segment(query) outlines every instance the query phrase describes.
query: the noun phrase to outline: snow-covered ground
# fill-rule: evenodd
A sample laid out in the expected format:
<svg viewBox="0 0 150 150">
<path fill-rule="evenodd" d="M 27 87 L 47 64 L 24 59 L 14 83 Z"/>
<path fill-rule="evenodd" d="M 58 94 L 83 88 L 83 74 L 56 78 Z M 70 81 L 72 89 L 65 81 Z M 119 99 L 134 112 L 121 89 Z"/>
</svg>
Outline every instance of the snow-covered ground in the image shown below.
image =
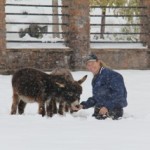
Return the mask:
<svg viewBox="0 0 150 150">
<path fill-rule="evenodd" d="M 56 115 L 52 118 L 42 117 L 37 114 L 37 104 L 28 104 L 26 109 L 24 115 L 10 115 L 10 111 L 12 100 L 11 77 L 10 75 L 6 76 L 0 74 L 0 149 L 3 150 L 71 150 L 138 150 L 150 150 L 150 145 L 149 141 L 150 137 L 150 91 L 149 93 L 150 85 L 150 70 L 140 71 L 142 70 L 118 70 L 124 77 L 124 78 L 128 93 L 128 107 L 124 108 L 125 114 L 121 120 L 115 121 L 110 119 L 104 120 L 97 120 L 92 117 L 93 109 L 82 110 L 72 115 L 68 113 L 64 116 Z M 79 71 L 75 72 L 71 72 L 76 80 L 78 80 L 86 74 L 89 75 L 87 79 L 83 84 L 83 93 L 81 96 L 81 101 L 86 100 L 91 94 L 91 85 L 92 73 L 85 71 Z"/>
</svg>

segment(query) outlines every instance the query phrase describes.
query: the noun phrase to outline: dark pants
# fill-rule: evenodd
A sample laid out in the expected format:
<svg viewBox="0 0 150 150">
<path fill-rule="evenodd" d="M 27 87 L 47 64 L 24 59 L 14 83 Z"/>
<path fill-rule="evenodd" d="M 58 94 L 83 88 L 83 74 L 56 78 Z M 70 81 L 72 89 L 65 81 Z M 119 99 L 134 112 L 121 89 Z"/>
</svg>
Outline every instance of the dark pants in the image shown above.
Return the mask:
<svg viewBox="0 0 150 150">
<path fill-rule="evenodd" d="M 94 110 L 94 114 L 92 116 L 99 120 L 103 120 L 107 118 L 112 118 L 113 120 L 117 120 L 119 118 L 123 116 L 123 108 L 116 108 L 111 111 L 110 112 L 109 110 L 107 115 L 103 115 L 99 114 L 99 112 L 100 108 L 95 108 Z"/>
</svg>

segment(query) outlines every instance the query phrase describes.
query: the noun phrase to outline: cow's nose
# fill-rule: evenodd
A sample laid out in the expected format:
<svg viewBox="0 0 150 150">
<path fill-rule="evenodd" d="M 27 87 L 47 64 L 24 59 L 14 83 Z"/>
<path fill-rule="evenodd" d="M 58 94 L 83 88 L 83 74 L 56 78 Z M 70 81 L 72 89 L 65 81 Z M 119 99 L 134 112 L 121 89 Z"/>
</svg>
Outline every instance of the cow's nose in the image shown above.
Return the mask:
<svg viewBox="0 0 150 150">
<path fill-rule="evenodd" d="M 80 108 L 80 105 L 75 105 L 76 108 Z"/>
</svg>

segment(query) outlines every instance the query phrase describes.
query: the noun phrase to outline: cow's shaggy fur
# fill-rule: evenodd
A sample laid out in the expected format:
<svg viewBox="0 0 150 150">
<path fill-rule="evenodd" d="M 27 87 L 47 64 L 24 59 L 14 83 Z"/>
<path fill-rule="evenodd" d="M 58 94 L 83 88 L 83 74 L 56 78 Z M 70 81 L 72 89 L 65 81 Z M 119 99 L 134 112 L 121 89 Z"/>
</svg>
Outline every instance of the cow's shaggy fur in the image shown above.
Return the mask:
<svg viewBox="0 0 150 150">
<path fill-rule="evenodd" d="M 80 96 L 82 92 L 82 89 L 80 85 L 65 79 L 62 75 L 53 75 L 51 74 L 49 75 L 39 70 L 31 68 L 24 68 L 15 72 L 12 78 L 13 98 L 13 100 L 11 110 L 11 114 L 16 114 L 18 108 L 18 113 L 20 114 L 24 113 L 24 110 L 27 103 L 36 102 L 39 104 L 38 113 L 42 115 L 43 116 L 47 113 L 48 116 L 51 116 L 50 111 L 50 105 L 49 105 L 51 98 L 57 96 L 64 97 L 64 100 L 70 105 L 72 105 Z M 45 109 L 45 102 L 46 104 L 46 112 Z"/>
<path fill-rule="evenodd" d="M 72 114 L 73 110 L 65 101 L 63 97 L 55 96 L 57 97 L 53 97 L 50 103 L 51 107 L 52 115 L 53 113 L 57 113 L 57 112 L 62 115 L 63 115 L 65 111 L 66 112 L 70 111 Z M 65 79 L 75 83 L 78 84 L 79 84 L 79 87 L 83 81 L 84 82 L 87 76 L 85 76 L 82 80 L 81 82 L 81 79 L 79 83 L 79 81 L 75 81 L 72 75 L 70 70 L 66 68 L 58 68 L 54 69 L 51 73 L 51 74 L 56 75 L 60 75 L 64 76 Z M 80 98 L 78 98 L 76 102 L 77 102 L 78 105 Z M 56 103 L 60 104 L 59 105 L 59 106 L 58 110 L 57 107 Z"/>
</svg>

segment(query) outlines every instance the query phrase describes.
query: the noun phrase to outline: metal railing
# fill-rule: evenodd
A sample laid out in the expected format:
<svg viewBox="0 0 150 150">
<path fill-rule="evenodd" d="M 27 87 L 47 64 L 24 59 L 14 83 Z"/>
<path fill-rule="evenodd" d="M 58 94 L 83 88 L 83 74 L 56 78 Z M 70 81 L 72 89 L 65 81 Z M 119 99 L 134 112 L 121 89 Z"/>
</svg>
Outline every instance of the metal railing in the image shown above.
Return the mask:
<svg viewBox="0 0 150 150">
<path fill-rule="evenodd" d="M 148 26 L 148 24 L 144 24 L 140 22 L 132 23 L 108 23 L 106 22 L 105 24 L 97 23 L 98 21 L 95 23 L 90 23 L 91 30 L 90 32 L 91 37 L 97 37 L 102 34 L 107 37 L 103 39 L 90 39 L 90 43 L 123 43 L 121 44 L 128 43 L 140 43 L 144 45 L 146 45 L 147 44 L 140 40 L 140 36 L 143 35 L 147 35 L 150 33 L 146 32 L 142 32 L 140 29 L 141 27 Z M 50 17 L 54 16 L 63 17 L 69 17 L 69 14 L 63 14 L 59 13 L 59 14 L 46 13 L 32 12 L 14 12 L 13 9 L 16 7 L 25 7 L 30 8 L 28 7 L 47 8 L 51 8 L 55 7 L 68 9 L 67 8 L 70 6 L 66 6 L 58 5 L 59 6 L 51 5 L 41 5 L 21 4 L 8 4 L 8 3 L 4 6 L 9 7 L 13 7 L 12 11 L 10 12 L 6 12 L 6 17 L 16 17 L 20 16 L 25 17 L 25 16 L 36 17 L 40 16 L 41 17 Z M 31 24 L 36 24 L 44 26 L 52 27 L 53 26 L 65 26 L 67 29 L 69 25 L 68 22 L 62 22 L 58 23 L 52 22 L 42 22 L 38 20 L 36 22 L 32 21 L 25 22 L 24 19 L 19 20 L 15 21 L 11 21 L 14 19 L 7 21 L 6 19 L 6 25 L 9 26 L 27 26 Z M 101 8 L 110 9 L 127 9 L 125 10 L 132 9 L 138 9 L 139 11 L 147 9 L 147 7 L 127 6 L 128 7 L 118 6 L 113 6 L 115 7 L 107 6 L 92 6 L 89 8 L 94 9 L 103 9 Z M 133 17 L 139 19 L 143 18 L 147 18 L 149 17 L 145 14 L 131 15 L 106 14 L 104 18 L 111 18 L 113 17 L 117 19 L 118 18 L 129 18 Z M 39 39 L 33 39 L 27 40 L 16 38 L 11 39 L 7 38 L 6 38 L 6 42 L 9 43 L 44 43 Z M 125 28 L 127 29 L 133 27 L 138 28 L 138 31 L 117 31 L 106 31 L 103 33 L 100 32 L 100 28 L 104 26 L 110 28 Z M 51 35 L 55 34 L 63 36 L 69 34 L 68 30 L 64 32 L 62 31 L 55 32 L 51 31 L 43 32 L 43 34 L 53 36 Z M 19 34 L 20 31 L 12 30 L 8 28 L 6 31 L 7 36 L 9 35 L 13 36 L 14 35 Z M 95 18 L 100 20 L 103 16 L 102 14 L 92 14 L 91 13 L 90 18 Z M 59 43 L 66 43 L 69 41 L 58 40 L 56 41 L 50 40 L 44 42 L 48 43 L 54 43 L 52 42 Z M 132 37 L 133 36 L 138 38 L 136 40 L 123 38 L 126 37 L 130 37 L 128 36 Z M 95 28 L 99 28 L 99 31 L 91 31 Z M 120 40 L 119 36 L 122 36 Z"/>
<path fill-rule="evenodd" d="M 90 23 L 91 30 L 96 30 L 97 27 L 99 27 L 99 31 L 92 31 L 90 32 L 91 38 L 91 43 L 123 43 L 121 44 L 128 43 L 140 43 L 144 45 L 146 45 L 146 43 L 140 40 L 140 36 L 143 35 L 147 35 L 150 33 L 146 32 L 143 32 L 139 29 L 144 26 L 148 26 L 148 24 L 144 24 L 139 22 L 135 23 L 108 23 L 106 22 L 105 24 L 99 23 L 97 23 L 98 21 L 95 23 Z M 139 20 L 142 18 L 147 18 L 149 17 L 145 14 L 132 15 L 112 14 L 106 14 L 105 16 L 102 14 L 91 14 L 90 16 L 91 20 L 93 18 L 99 19 L 99 21 L 102 17 L 106 17 L 104 18 L 106 19 L 114 17 L 117 21 L 118 18 L 129 18 L 133 17 L 139 19 Z M 139 11 L 147 9 L 147 8 L 145 5 L 144 7 L 130 6 L 125 7 L 123 6 L 112 6 L 114 7 L 108 6 L 92 6 L 89 8 L 94 9 L 126 9 L 124 10 L 133 9 L 138 9 Z M 116 31 L 118 32 L 114 31 L 113 33 L 112 28 L 116 28 L 114 27 L 119 28 L 125 28 L 129 31 Z M 101 27 L 111 27 L 111 30 L 107 31 L 105 29 L 105 32 L 101 33 L 100 31 Z M 130 31 L 131 26 L 133 28 L 138 28 L 138 31 Z M 132 36 L 137 36 L 137 39 L 135 40 L 132 39 Z M 103 33 L 104 38 L 102 39 L 100 39 L 100 35 L 102 35 Z M 128 39 L 124 38 L 128 36 L 129 37 L 130 35 L 131 39 L 126 40 Z M 94 36 L 98 38 L 96 39 L 92 39 L 92 36 L 94 37 Z M 122 36 L 121 40 L 120 38 L 119 40 L 119 36 Z M 109 36 L 114 36 L 114 38 L 112 37 Z M 106 36 L 108 37 L 105 37 Z"/>
<path fill-rule="evenodd" d="M 50 28 L 53 26 L 59 26 L 59 28 L 63 26 L 68 27 L 68 22 L 62 23 L 63 22 L 58 23 L 52 22 L 42 22 L 39 20 L 35 21 L 35 22 L 30 20 L 28 21 L 24 21 L 24 19 L 19 20 L 15 21 L 11 21 L 14 19 L 7 20 L 6 18 L 6 41 L 8 43 L 44 43 L 63 43 L 64 45 L 69 41 L 64 41 L 63 39 L 59 40 L 59 39 L 54 41 L 54 40 L 49 39 L 51 40 L 45 41 L 45 42 L 40 39 L 33 39 L 33 38 L 29 40 L 17 37 L 18 38 L 8 38 L 11 37 L 16 37 L 17 34 L 18 36 L 20 32 L 19 30 L 15 30 L 14 31 L 13 26 L 17 26 L 18 25 L 21 29 L 22 25 L 24 27 L 25 25 L 28 26 L 31 24 L 36 24 L 40 26 L 46 26 Z M 12 11 L 5 12 L 6 16 L 7 19 L 7 17 L 11 18 L 18 17 L 22 16 L 22 18 L 27 17 L 39 17 L 37 16 L 44 17 L 50 17 L 54 16 L 63 17 L 69 17 L 69 15 L 68 14 L 64 14 L 58 13 L 59 14 L 47 13 L 42 13 L 36 12 L 32 13 L 24 11 L 25 12 L 14 12 L 13 10 L 16 6 L 16 8 L 20 7 L 27 8 L 31 7 L 32 9 L 33 7 L 40 8 L 51 8 L 55 7 L 62 8 L 68 8 L 68 6 L 58 5 L 59 6 L 51 5 L 39 5 L 21 4 L 10 4 L 6 3 L 5 6 L 6 7 L 13 8 Z M 64 32 L 60 30 L 61 31 L 55 32 L 53 32 L 52 28 L 51 30 L 51 31 L 42 32 L 42 34 L 53 36 L 55 34 L 56 36 L 56 34 L 62 37 L 63 35 L 67 35 L 68 33 L 68 31 Z M 8 29 L 7 27 L 8 25 L 9 27 Z"/>
</svg>

